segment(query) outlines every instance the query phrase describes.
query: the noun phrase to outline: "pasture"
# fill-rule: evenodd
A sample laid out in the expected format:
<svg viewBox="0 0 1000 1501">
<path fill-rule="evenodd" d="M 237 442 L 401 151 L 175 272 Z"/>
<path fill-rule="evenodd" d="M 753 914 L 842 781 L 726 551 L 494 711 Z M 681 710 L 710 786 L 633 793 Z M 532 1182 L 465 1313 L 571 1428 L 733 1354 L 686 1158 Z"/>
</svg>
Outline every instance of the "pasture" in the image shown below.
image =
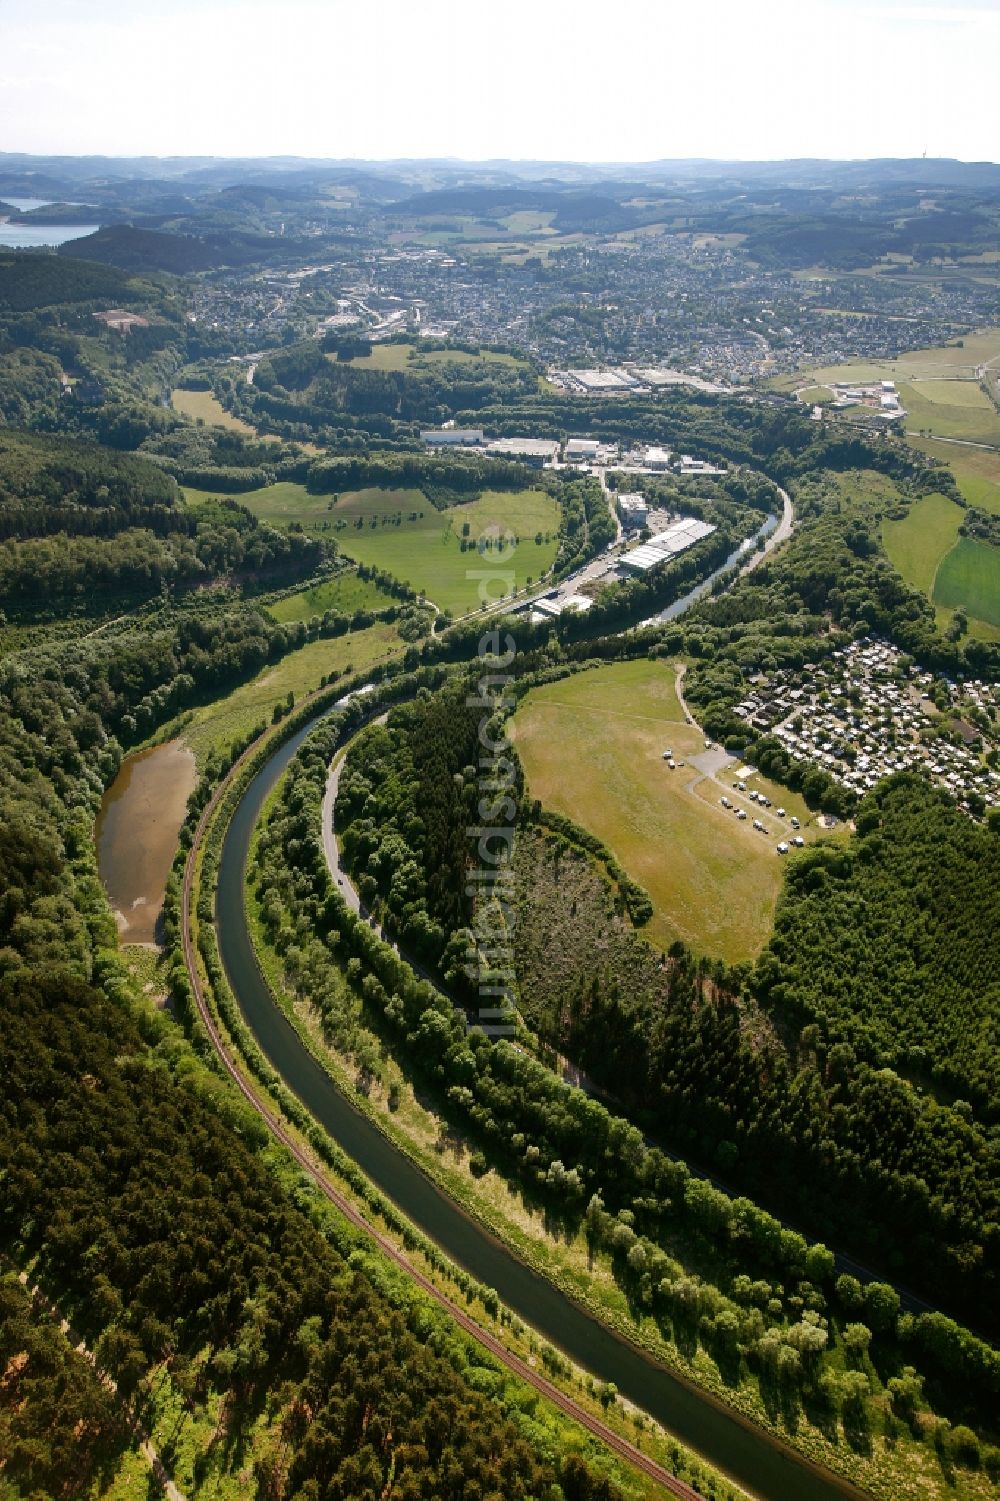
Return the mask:
<svg viewBox="0 0 1000 1501">
<path fill-rule="evenodd" d="M 943 559 L 936 573 L 933 596 L 935 603 L 953 609 L 963 608 L 973 618 L 1000 629 L 1000 550 L 978 540 L 962 537 Z"/>
<path fill-rule="evenodd" d="M 1000 514 L 1000 453 L 956 444 L 915 437 L 910 440 L 915 448 L 949 465 L 961 492 L 970 505 L 993 514 Z"/>
<path fill-rule="evenodd" d="M 477 360 L 514 365 L 522 363 L 509 354 L 487 350 L 477 354 L 455 349 L 420 350 L 419 346 L 402 343 L 380 343 L 373 346 L 370 354 L 352 357 L 348 362 L 352 367 L 387 372 L 401 372 L 413 364 L 418 367 L 446 362 L 468 363 Z"/>
<path fill-rule="evenodd" d="M 914 502 L 903 521 L 884 521 L 882 531 L 883 543 L 887 556 L 902 577 L 936 606 L 938 626 L 946 629 L 956 608 L 964 611 L 969 619 L 969 635 L 995 640 L 1000 623 L 1000 552 L 987 544 L 959 536 L 963 510 L 943 495 L 931 495 Z"/>
<path fill-rule="evenodd" d="M 171 405 L 179 414 L 195 421 L 201 421 L 206 425 L 220 427 L 246 435 L 257 436 L 256 431 L 251 425 L 229 413 L 211 391 L 176 389 L 171 394 Z"/>
<path fill-rule="evenodd" d="M 912 504 L 905 518 L 898 521 L 886 520 L 882 526 L 883 544 L 890 561 L 905 580 L 929 599 L 933 598 L 935 577 L 941 561 L 958 540 L 958 533 L 963 517 L 962 509 L 944 495 L 936 494 L 923 497 Z"/>
<path fill-rule="evenodd" d="M 310 494 L 303 485 L 285 482 L 240 495 L 238 499 L 257 515 L 277 527 L 299 523 L 306 532 L 333 537 L 346 557 L 384 569 L 444 610 L 458 616 L 479 607 L 479 575 L 485 568 L 512 574 L 515 588 L 539 579 L 555 560 L 561 516 L 557 501 L 541 490 L 514 492 L 486 491 L 477 499 L 438 511 L 418 489 L 387 490 L 372 488 L 335 497 Z M 494 531 L 519 536 L 518 547 L 481 556 L 474 550 L 461 551 L 461 540 L 473 543 Z"/>
<path fill-rule="evenodd" d="M 394 603 L 394 599 L 371 580 L 362 579 L 354 568 L 344 568 L 335 576 L 282 598 L 267 606 L 268 612 L 279 623 L 306 621 L 329 610 L 334 610 L 341 614 L 350 615 L 360 609 L 378 610 Z"/>
<path fill-rule="evenodd" d="M 644 660 L 599 667 L 530 691 L 511 722 L 512 739 L 524 767 L 529 794 L 590 830 L 607 844 L 628 874 L 648 891 L 655 912 L 644 932 L 663 948 L 679 937 L 699 952 L 738 962 L 757 955 L 770 934 L 784 863 L 774 846 L 791 831 L 770 809 L 761 813 L 768 835 L 752 830 L 757 805 L 732 790 L 737 763 L 712 771 L 726 757 L 705 752 L 704 738 L 697 726 L 687 723 L 676 693 L 674 665 Z M 817 825 L 800 798 L 755 775 L 746 782 L 801 819 L 803 836 L 813 839 Z M 742 823 L 719 803 L 723 794 L 747 809 L 749 817 Z M 673 751 L 677 769 L 671 771 L 662 756 L 665 749 Z"/>
<path fill-rule="evenodd" d="M 899 385 L 900 400 L 907 412 L 905 424 L 908 433 L 930 432 L 941 436 L 981 443 L 1000 444 L 1000 417 L 978 384 L 969 380 L 927 380 Z"/>
</svg>

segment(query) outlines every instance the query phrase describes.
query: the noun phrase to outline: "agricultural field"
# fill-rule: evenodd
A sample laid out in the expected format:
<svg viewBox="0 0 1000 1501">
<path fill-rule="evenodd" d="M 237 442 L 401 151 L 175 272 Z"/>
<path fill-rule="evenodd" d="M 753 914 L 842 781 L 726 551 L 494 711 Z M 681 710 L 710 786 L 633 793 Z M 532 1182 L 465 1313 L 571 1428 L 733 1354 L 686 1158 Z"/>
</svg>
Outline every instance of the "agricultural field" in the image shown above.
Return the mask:
<svg viewBox="0 0 1000 1501">
<path fill-rule="evenodd" d="M 524 767 L 529 794 L 590 830 L 609 846 L 626 872 L 647 890 L 655 912 L 644 932 L 663 948 L 679 937 L 697 951 L 738 963 L 756 955 L 769 937 L 784 865 L 774 846 L 788 825 L 767 809 L 762 814 L 767 837 L 751 828 L 757 805 L 732 793 L 738 764 L 716 751 L 706 752 L 703 734 L 687 721 L 677 695 L 674 665 L 643 660 L 600 667 L 531 691 L 512 720 L 512 738 Z M 820 827 L 799 797 L 754 774 L 744 780 L 801 819 L 803 836 L 812 841 Z M 751 815 L 743 824 L 719 804 L 722 794 L 746 807 Z M 666 748 L 673 751 L 677 769 L 671 771 L 662 757 Z"/>
<path fill-rule="evenodd" d="M 393 598 L 373 581 L 361 578 L 355 569 L 345 568 L 335 576 L 285 597 L 268 606 L 268 612 L 278 623 L 305 621 L 330 609 L 349 616 L 359 609 L 382 609 L 393 603 Z"/>
<path fill-rule="evenodd" d="M 402 650 L 403 644 L 393 625 L 380 624 L 332 639 L 313 641 L 285 656 L 281 661 L 265 667 L 257 677 L 222 698 L 181 716 L 158 740 L 180 735 L 193 751 L 200 770 L 213 752 L 227 747 L 260 723 L 270 722 L 275 706 L 285 703 L 290 692 L 297 702 L 320 685 L 320 678 L 336 671 L 344 675 L 376 665 Z"/>
<path fill-rule="evenodd" d="M 256 437 L 256 431 L 251 425 L 229 413 L 211 391 L 176 389 L 171 394 L 171 405 L 176 412 L 194 421 L 202 421 L 207 425 L 220 427 Z"/>
<path fill-rule="evenodd" d="M 934 602 L 945 607 L 966 610 L 969 616 L 1000 629 L 1000 551 L 986 543 L 963 536 L 941 562 L 934 581 Z"/>
<path fill-rule="evenodd" d="M 937 606 L 939 626 L 946 628 L 955 609 L 962 609 L 968 616 L 970 634 L 994 640 L 1000 623 L 1000 554 L 987 544 L 958 536 L 964 512 L 944 495 L 931 495 L 914 502 L 904 520 L 883 522 L 882 535 L 887 556 L 903 578 Z"/>
<path fill-rule="evenodd" d="M 558 549 L 559 507 L 554 499 L 541 491 L 487 492 L 475 500 L 437 512 L 421 492 L 413 490 L 390 491 L 371 489 L 341 496 L 334 505 L 333 523 L 346 522 L 348 526 L 337 530 L 337 540 L 344 554 L 386 570 L 445 610 L 457 616 L 479 607 L 479 575 L 484 568 L 512 574 L 516 589 L 540 578 L 554 561 Z M 469 542 L 476 543 L 484 536 L 513 533 L 521 539 L 515 549 L 480 557 L 477 552 L 460 550 L 465 526 Z"/>
<path fill-rule="evenodd" d="M 1000 514 L 1000 453 L 913 436 L 909 441 L 922 452 L 947 464 L 954 475 L 961 492 L 970 505 L 993 514 Z"/>
<path fill-rule="evenodd" d="M 883 544 L 890 561 L 904 579 L 929 599 L 933 598 L 935 576 L 942 560 L 957 541 L 963 514 L 961 508 L 944 495 L 936 494 L 923 497 L 914 503 L 903 520 L 883 522 Z"/>
<path fill-rule="evenodd" d="M 927 380 L 911 383 L 901 383 L 899 387 L 900 400 L 907 412 L 905 423 L 908 434 L 925 431 L 970 442 L 1000 444 L 1000 417 L 979 385 L 971 380 Z"/>
</svg>

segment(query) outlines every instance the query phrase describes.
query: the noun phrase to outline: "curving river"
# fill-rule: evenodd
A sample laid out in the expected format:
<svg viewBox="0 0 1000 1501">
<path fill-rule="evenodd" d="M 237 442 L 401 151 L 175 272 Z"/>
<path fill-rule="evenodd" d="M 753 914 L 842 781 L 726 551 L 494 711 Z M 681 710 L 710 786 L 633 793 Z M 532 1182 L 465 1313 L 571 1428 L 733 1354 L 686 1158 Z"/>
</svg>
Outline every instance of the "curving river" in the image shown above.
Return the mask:
<svg viewBox="0 0 1000 1501">
<path fill-rule="evenodd" d="M 734 1413 L 660 1366 L 624 1338 L 607 1329 L 545 1279 L 537 1275 L 449 1199 L 351 1103 L 311 1055 L 275 1003 L 256 963 L 247 923 L 244 899 L 246 862 L 252 834 L 266 798 L 320 717 L 316 718 L 278 749 L 250 783 L 229 825 L 222 850 L 216 897 L 217 932 L 222 961 L 244 1018 L 270 1062 L 311 1113 L 380 1190 L 453 1259 L 483 1283 L 496 1289 L 504 1302 L 526 1322 L 600 1380 L 614 1382 L 621 1394 L 647 1411 L 676 1436 L 741 1485 L 768 1501 L 855 1501 L 864 1493 L 780 1445 L 762 1429 L 741 1422 Z"/>
</svg>

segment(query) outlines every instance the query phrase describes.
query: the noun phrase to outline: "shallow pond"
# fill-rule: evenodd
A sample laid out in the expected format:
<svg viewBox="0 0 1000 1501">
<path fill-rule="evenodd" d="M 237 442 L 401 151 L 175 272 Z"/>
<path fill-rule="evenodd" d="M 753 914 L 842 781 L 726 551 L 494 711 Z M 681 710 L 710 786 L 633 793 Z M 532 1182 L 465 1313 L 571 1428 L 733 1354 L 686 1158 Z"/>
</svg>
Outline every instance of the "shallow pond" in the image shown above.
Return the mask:
<svg viewBox="0 0 1000 1501">
<path fill-rule="evenodd" d="M 197 780 L 195 757 L 183 740 L 174 740 L 128 756 L 104 796 L 96 827 L 96 836 L 99 873 L 114 911 L 122 942 L 155 943 L 166 886 L 188 800 Z"/>
</svg>

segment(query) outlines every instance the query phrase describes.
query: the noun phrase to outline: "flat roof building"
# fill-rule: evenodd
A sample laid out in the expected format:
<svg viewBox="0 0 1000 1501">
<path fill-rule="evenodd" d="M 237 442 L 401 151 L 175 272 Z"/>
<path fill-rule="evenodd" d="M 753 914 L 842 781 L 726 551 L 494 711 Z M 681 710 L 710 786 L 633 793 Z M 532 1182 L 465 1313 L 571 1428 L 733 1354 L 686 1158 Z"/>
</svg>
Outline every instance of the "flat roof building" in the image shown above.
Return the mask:
<svg viewBox="0 0 1000 1501">
<path fill-rule="evenodd" d="M 536 467 L 541 467 L 554 462 L 558 452 L 558 443 L 554 440 L 523 437 L 511 437 L 491 440 L 487 445 L 487 452 L 495 456 L 516 459 Z"/>
<path fill-rule="evenodd" d="M 671 452 L 663 447 L 651 446 L 645 450 L 644 461 L 646 467 L 656 470 L 664 470 L 669 467 L 671 459 Z"/>
<path fill-rule="evenodd" d="M 597 440 L 578 438 L 571 438 L 565 443 L 564 457 L 567 462 L 589 462 L 597 458 L 600 445 Z"/>
<path fill-rule="evenodd" d="M 450 428 L 446 429 L 422 431 L 420 435 L 422 441 L 431 446 L 477 446 L 484 443 L 484 430 Z"/>
<path fill-rule="evenodd" d="M 624 527 L 629 528 L 640 529 L 646 525 L 648 514 L 645 497 L 637 493 L 629 493 L 617 495 L 617 508 L 619 517 Z"/>
</svg>

